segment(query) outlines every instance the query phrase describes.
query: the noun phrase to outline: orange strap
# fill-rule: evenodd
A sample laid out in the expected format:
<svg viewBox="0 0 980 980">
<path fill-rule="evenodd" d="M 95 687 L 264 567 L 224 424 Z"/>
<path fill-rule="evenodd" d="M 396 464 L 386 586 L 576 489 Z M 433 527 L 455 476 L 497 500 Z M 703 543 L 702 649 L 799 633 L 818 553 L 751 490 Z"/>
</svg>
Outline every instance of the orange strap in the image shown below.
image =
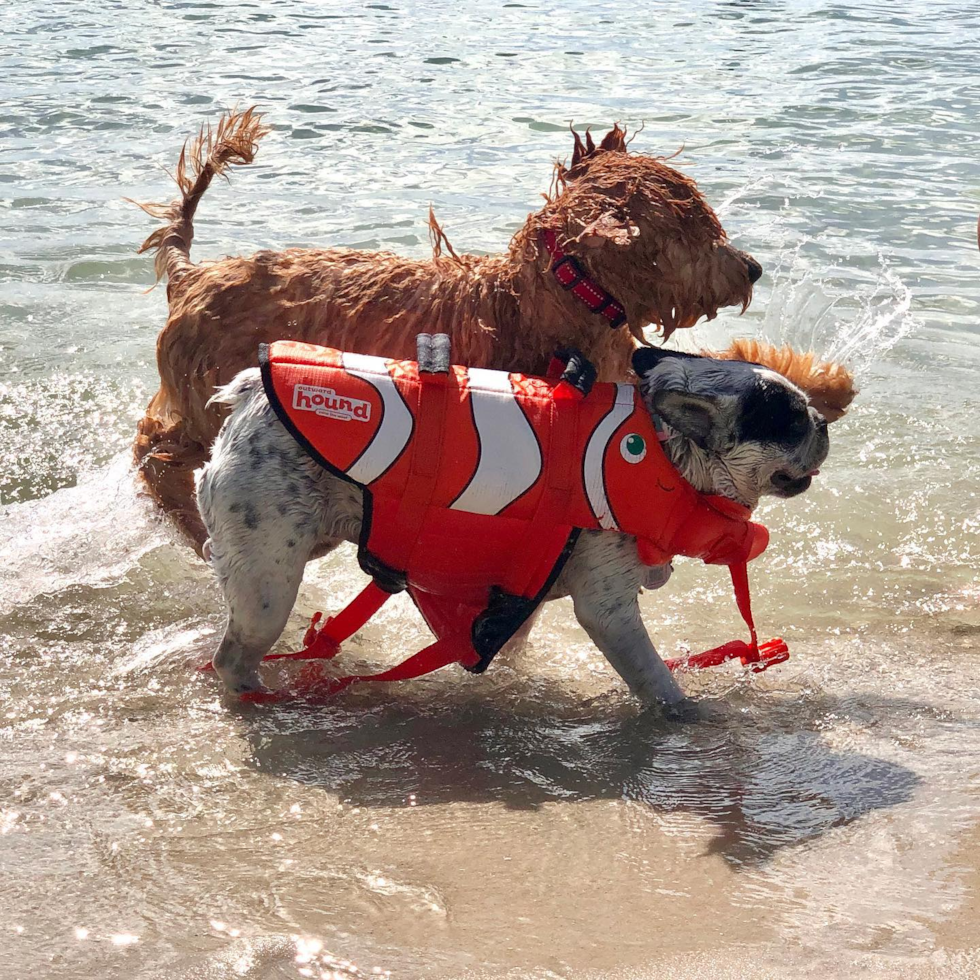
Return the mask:
<svg viewBox="0 0 980 980">
<path fill-rule="evenodd" d="M 737 607 L 750 632 L 750 644 L 737 639 L 699 654 L 665 660 L 665 664 L 671 671 L 702 669 L 719 665 L 737 657 L 744 666 L 750 666 L 754 672 L 760 672 L 775 664 L 788 660 L 789 652 L 786 644 L 780 637 L 759 645 L 753 617 L 747 570 L 747 563 L 743 561 L 729 565 Z"/>
<path fill-rule="evenodd" d="M 414 679 L 466 658 L 471 648 L 469 638 L 455 635 L 438 640 L 394 667 L 380 673 L 321 679 L 309 684 L 294 693 L 282 691 L 263 691 L 251 692 L 241 695 L 241 700 L 250 703 L 275 703 L 287 701 L 300 701 L 313 704 L 325 702 L 341 691 L 356 683 L 367 682 L 390 682 Z"/>
<path fill-rule="evenodd" d="M 758 649 L 758 640 L 751 607 L 751 601 L 746 562 L 738 562 L 729 566 L 737 607 L 750 632 L 752 646 Z"/>
</svg>

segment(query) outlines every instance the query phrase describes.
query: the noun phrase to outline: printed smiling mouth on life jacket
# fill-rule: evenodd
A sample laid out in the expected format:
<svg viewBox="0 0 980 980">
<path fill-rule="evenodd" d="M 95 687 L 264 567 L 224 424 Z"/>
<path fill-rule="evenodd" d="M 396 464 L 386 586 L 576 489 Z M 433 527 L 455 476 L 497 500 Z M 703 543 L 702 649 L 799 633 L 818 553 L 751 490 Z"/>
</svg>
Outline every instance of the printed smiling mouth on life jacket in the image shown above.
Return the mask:
<svg viewBox="0 0 980 980">
<path fill-rule="evenodd" d="M 706 666 L 736 657 L 761 669 L 788 656 L 781 640 L 759 646 L 751 614 L 746 565 L 767 547 L 768 531 L 748 518 L 763 492 L 788 496 L 800 491 L 827 454 L 826 424 L 791 384 L 754 365 L 738 367 L 704 358 L 642 348 L 633 358 L 640 384 L 595 383 L 596 369 L 575 351 L 557 357 L 547 378 L 450 365 L 447 336 L 421 336 L 417 361 L 397 361 L 286 341 L 261 348 L 260 360 L 266 396 L 283 426 L 326 471 L 361 488 L 364 503 L 358 561 L 373 581 L 348 608 L 318 628 L 316 619 L 297 658 L 327 658 L 393 594 L 406 588 L 438 640 L 392 671 L 330 679 L 319 693 L 328 695 L 358 681 L 408 679 L 454 662 L 480 673 L 548 593 L 583 529 L 634 535 L 642 562 L 660 566 L 679 554 L 730 567 L 738 606 L 750 630 L 751 643 L 735 641 L 684 662 L 683 666 Z M 248 700 L 267 700 L 277 696 L 257 691 Z"/>
</svg>

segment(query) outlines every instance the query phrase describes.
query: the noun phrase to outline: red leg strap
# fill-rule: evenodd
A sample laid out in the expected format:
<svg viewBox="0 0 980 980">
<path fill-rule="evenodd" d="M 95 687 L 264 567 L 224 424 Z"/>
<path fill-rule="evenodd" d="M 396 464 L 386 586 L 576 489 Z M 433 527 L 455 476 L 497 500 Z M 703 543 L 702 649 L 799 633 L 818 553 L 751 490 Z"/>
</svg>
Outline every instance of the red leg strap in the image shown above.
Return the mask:
<svg viewBox="0 0 980 980">
<path fill-rule="evenodd" d="M 417 678 L 456 662 L 471 666 L 477 660 L 468 637 L 457 635 L 438 640 L 394 667 L 376 674 L 356 675 L 316 680 L 293 692 L 251 692 L 241 696 L 242 701 L 253 703 L 265 703 L 297 700 L 309 703 L 324 702 L 354 683 L 367 682 L 390 682 Z"/>
<path fill-rule="evenodd" d="M 314 616 L 304 638 L 303 650 L 292 653 L 267 655 L 263 660 L 295 659 L 299 660 L 330 659 L 338 653 L 340 645 L 357 631 L 381 608 L 391 595 L 371 581 L 340 613 L 327 619 L 318 630 L 317 626 L 322 614 L 318 612 Z"/>
<path fill-rule="evenodd" d="M 664 661 L 670 671 L 681 669 L 691 670 L 716 666 L 736 658 L 740 659 L 743 666 L 750 666 L 753 671 L 758 672 L 789 659 L 788 647 L 782 639 L 774 639 L 759 645 L 753 618 L 746 563 L 741 562 L 729 566 L 738 608 L 750 632 L 751 643 L 735 640 L 699 654 Z"/>
<path fill-rule="evenodd" d="M 282 654 L 270 654 L 263 657 L 263 662 L 272 660 L 289 659 L 305 660 L 330 659 L 338 653 L 340 644 L 360 629 L 381 607 L 391 597 L 389 593 L 379 587 L 372 581 L 338 614 L 327 619 L 321 628 L 316 629 L 322 618 L 322 612 L 315 613 L 304 637 L 303 647 L 300 651 Z M 212 663 L 197 668 L 201 671 L 213 671 Z"/>
</svg>

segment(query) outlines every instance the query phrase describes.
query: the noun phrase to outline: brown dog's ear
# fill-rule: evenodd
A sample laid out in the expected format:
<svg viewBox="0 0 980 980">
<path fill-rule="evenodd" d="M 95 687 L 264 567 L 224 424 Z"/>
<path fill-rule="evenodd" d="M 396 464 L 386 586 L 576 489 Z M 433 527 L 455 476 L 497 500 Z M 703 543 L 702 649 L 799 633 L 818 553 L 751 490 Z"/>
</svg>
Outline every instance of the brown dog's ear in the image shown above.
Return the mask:
<svg viewBox="0 0 980 980">
<path fill-rule="evenodd" d="M 577 131 L 571 129 L 575 142 L 571 164 L 571 168 L 575 168 L 580 163 L 584 160 L 592 157 L 596 151 L 596 146 L 594 142 L 589 129 L 587 128 L 585 136 L 584 144 Z"/>
<path fill-rule="evenodd" d="M 611 212 L 605 212 L 587 225 L 575 237 L 586 247 L 595 248 L 609 243 L 619 246 L 629 245 L 640 233 L 638 227 L 625 219 L 618 218 Z"/>
<path fill-rule="evenodd" d="M 600 145 L 600 149 L 612 152 L 627 153 L 626 134 L 626 130 L 619 127 L 617 122 L 613 128 L 603 139 Z"/>
<path fill-rule="evenodd" d="M 586 131 L 584 143 L 576 130 L 570 127 L 574 140 L 574 146 L 571 164 L 571 169 L 573 169 L 585 160 L 590 159 L 599 151 L 622 153 L 628 153 L 626 141 L 626 130 L 619 127 L 617 122 L 597 147 L 588 128 Z"/>
</svg>

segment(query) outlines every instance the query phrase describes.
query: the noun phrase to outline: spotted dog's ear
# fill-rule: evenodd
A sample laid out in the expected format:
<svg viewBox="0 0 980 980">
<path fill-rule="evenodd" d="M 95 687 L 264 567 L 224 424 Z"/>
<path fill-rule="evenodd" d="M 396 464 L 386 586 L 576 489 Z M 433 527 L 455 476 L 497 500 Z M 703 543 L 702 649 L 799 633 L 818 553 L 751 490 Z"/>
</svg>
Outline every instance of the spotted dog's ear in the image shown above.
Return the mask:
<svg viewBox="0 0 980 980">
<path fill-rule="evenodd" d="M 641 378 L 654 369 L 666 359 L 670 358 L 692 360 L 699 360 L 703 359 L 700 355 L 650 346 L 644 346 L 636 349 L 632 357 L 632 366 L 635 373 Z"/>
<path fill-rule="evenodd" d="M 673 429 L 689 438 L 702 448 L 706 448 L 724 435 L 726 430 L 719 400 L 678 391 L 655 391 L 651 400 L 653 410 Z"/>
<path fill-rule="evenodd" d="M 640 347 L 633 354 L 632 367 L 641 380 L 645 400 L 649 409 L 664 420 L 670 427 L 704 448 L 728 442 L 731 436 L 725 415 L 722 411 L 722 398 L 709 395 L 693 394 L 685 389 L 688 383 L 688 371 L 682 362 L 704 361 L 699 355 L 653 347 Z M 681 362 L 671 370 L 666 369 L 651 378 L 652 372 L 669 361 Z"/>
</svg>

